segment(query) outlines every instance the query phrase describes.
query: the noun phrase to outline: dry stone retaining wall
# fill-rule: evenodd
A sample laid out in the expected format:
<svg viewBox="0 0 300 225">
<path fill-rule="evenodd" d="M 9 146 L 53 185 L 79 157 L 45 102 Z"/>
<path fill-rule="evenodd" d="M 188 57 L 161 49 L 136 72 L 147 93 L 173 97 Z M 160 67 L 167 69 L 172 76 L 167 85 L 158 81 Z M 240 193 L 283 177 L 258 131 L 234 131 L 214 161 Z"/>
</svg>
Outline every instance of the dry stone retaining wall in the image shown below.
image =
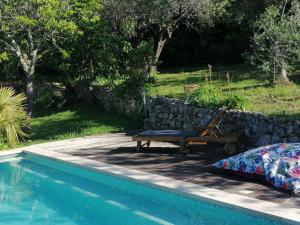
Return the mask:
<svg viewBox="0 0 300 225">
<path fill-rule="evenodd" d="M 242 136 L 244 144 L 250 146 L 258 146 L 282 142 L 300 142 L 300 121 L 294 118 L 283 118 L 267 116 L 259 113 L 246 112 L 235 110 L 229 110 L 220 122 L 220 127 L 221 133 L 232 132 L 239 132 Z M 202 128 L 211 120 L 217 109 L 202 108 L 183 103 L 183 102 L 161 97 L 154 98 L 148 96 L 146 108 L 149 116 L 145 120 L 146 129 L 191 129 Z"/>
<path fill-rule="evenodd" d="M 243 143 L 248 146 L 258 146 L 283 142 L 300 142 L 300 121 L 295 118 L 283 118 L 267 116 L 259 113 L 246 112 L 235 110 L 229 110 L 224 116 L 219 125 L 221 133 L 233 132 L 237 132 L 242 135 Z M 182 129 L 186 130 L 203 128 L 212 118 L 216 112 L 216 109 L 192 106 L 181 101 L 168 99 L 163 97 L 147 97 L 146 106 L 147 117 L 144 124 L 146 129 Z M 81 92 L 81 96 L 87 96 L 94 99 L 97 103 L 101 105 L 104 110 L 121 114 L 128 114 L 135 113 L 141 109 L 141 102 L 134 99 L 126 98 L 121 98 L 117 96 L 108 88 L 97 86 Z"/>
<path fill-rule="evenodd" d="M 139 111 L 141 107 L 141 101 L 136 100 L 136 99 L 125 96 L 121 97 L 116 95 L 111 89 L 103 86 L 91 86 L 93 87 L 85 88 L 77 88 L 76 91 L 79 97 L 86 100 L 87 101 L 93 101 L 98 105 L 100 105 L 103 110 L 107 112 L 113 112 L 111 113 L 130 115 Z"/>
</svg>

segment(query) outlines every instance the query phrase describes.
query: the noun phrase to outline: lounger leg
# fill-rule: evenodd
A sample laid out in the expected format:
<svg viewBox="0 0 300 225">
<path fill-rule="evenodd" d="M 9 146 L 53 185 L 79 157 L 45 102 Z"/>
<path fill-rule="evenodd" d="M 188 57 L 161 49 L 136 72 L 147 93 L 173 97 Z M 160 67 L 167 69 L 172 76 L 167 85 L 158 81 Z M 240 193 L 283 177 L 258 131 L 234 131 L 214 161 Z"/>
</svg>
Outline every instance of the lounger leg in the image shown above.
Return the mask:
<svg viewBox="0 0 300 225">
<path fill-rule="evenodd" d="M 147 140 L 147 147 L 150 147 L 151 141 L 149 140 Z"/>
<path fill-rule="evenodd" d="M 180 152 L 185 156 L 187 152 L 186 151 L 186 143 L 183 137 L 180 141 Z"/>
<path fill-rule="evenodd" d="M 140 152 L 142 147 L 142 141 L 137 141 L 137 151 Z"/>
</svg>

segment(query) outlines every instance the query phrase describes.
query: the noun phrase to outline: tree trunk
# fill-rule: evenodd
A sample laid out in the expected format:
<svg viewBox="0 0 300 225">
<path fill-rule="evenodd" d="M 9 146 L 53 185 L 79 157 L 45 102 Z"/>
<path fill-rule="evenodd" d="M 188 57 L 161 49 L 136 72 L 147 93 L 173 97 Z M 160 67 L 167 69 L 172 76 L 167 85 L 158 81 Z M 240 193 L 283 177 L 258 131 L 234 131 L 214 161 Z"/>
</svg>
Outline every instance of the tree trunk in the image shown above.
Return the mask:
<svg viewBox="0 0 300 225">
<path fill-rule="evenodd" d="M 288 77 L 288 73 L 286 69 L 282 68 L 281 71 L 280 79 L 283 84 L 290 84 L 290 81 Z"/>
<path fill-rule="evenodd" d="M 31 76 L 28 74 L 26 74 L 25 83 L 25 87 L 26 91 L 25 91 L 27 99 L 27 112 L 29 117 L 31 118 L 32 116 L 32 107 L 33 103 L 34 95 L 33 83 L 32 76 Z"/>
<path fill-rule="evenodd" d="M 276 61 L 274 56 L 273 62 L 274 60 L 273 67 L 273 75 L 272 86 L 275 86 L 276 84 Z"/>
<path fill-rule="evenodd" d="M 38 55 L 39 49 L 34 47 L 33 39 L 32 35 L 30 31 L 28 31 L 28 40 L 30 44 L 29 46 L 30 52 L 30 54 L 27 53 L 23 51 L 22 50 L 19 44 L 13 39 L 10 43 L 6 42 L 6 43 L 8 47 L 17 57 L 18 58 L 23 70 L 25 74 L 25 92 L 27 99 L 27 112 L 29 117 L 33 116 L 32 115 L 32 107 L 34 94 L 33 85 L 33 77 L 35 73 L 35 67 L 38 59 Z"/>
<path fill-rule="evenodd" d="M 27 112 L 29 117 L 32 117 L 32 108 L 34 97 L 34 96 L 33 77 L 35 72 L 35 64 L 36 60 L 26 60 L 22 59 L 21 62 L 22 67 L 25 74 L 25 92 L 27 99 Z"/>
<path fill-rule="evenodd" d="M 154 60 L 152 65 L 151 66 L 150 71 L 150 75 L 151 73 L 156 71 L 158 62 L 163 49 L 167 40 L 169 39 L 170 35 L 165 34 L 165 32 L 161 32 L 159 36 L 155 52 Z"/>
</svg>

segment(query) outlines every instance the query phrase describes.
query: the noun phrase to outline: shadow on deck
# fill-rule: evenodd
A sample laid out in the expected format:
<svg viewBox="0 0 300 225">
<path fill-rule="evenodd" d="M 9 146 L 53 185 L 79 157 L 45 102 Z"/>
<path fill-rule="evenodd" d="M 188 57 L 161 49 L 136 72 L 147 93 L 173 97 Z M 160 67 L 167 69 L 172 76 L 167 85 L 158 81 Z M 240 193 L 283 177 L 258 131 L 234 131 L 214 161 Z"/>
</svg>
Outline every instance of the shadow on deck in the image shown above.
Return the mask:
<svg viewBox="0 0 300 225">
<path fill-rule="evenodd" d="M 131 141 L 130 134 L 121 133 L 98 136 L 81 138 L 54 143 L 44 144 L 40 147 L 47 149 L 100 161 L 107 163 L 114 164 L 147 172 L 161 175 L 184 181 L 190 182 L 217 189 L 220 189 L 229 192 L 278 203 L 293 207 L 300 207 L 300 196 L 292 196 L 289 194 L 275 189 L 265 181 L 252 178 L 242 178 L 236 175 L 226 173 L 214 170 L 211 166 L 211 164 L 223 158 L 228 157 L 223 151 L 223 145 L 211 144 L 205 146 L 192 149 L 192 153 L 184 157 L 180 154 L 176 154 L 178 146 L 168 143 L 153 143 L 151 148 L 144 148 L 142 152 L 136 152 L 136 143 Z"/>
</svg>

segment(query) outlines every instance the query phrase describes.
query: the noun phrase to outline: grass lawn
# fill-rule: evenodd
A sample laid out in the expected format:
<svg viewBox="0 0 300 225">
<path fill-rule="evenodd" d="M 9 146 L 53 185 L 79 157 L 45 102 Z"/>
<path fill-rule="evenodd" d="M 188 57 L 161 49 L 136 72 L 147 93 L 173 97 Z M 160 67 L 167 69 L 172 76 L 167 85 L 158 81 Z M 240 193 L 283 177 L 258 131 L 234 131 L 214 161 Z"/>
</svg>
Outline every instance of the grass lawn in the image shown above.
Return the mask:
<svg viewBox="0 0 300 225">
<path fill-rule="evenodd" d="M 232 94 L 237 94 L 245 97 L 249 101 L 246 106 L 246 110 L 258 112 L 262 112 L 269 115 L 292 116 L 300 117 L 300 66 L 292 77 L 293 84 L 287 86 L 279 85 L 272 87 L 268 85 L 267 77 L 259 71 L 243 65 L 236 66 L 214 67 L 213 70 L 211 84 L 205 82 L 205 74 L 208 74 L 208 69 L 203 67 L 199 68 L 194 67 L 160 71 L 156 78 L 156 83 L 150 87 L 149 94 L 153 96 L 163 96 L 185 100 L 184 84 L 195 84 L 200 87 L 203 85 L 213 85 L 221 88 L 224 95 Z M 84 104 L 80 106 L 58 111 L 45 110 L 42 106 L 37 108 L 43 109 L 36 113 L 31 122 L 29 133 L 29 137 L 19 145 L 19 147 L 33 144 L 78 137 L 99 134 L 116 132 L 129 129 L 134 129 L 140 127 L 142 119 L 139 120 L 127 118 L 123 116 L 104 113 L 92 106 Z M 231 80 L 229 83 L 226 79 L 226 73 L 229 73 Z M 8 147 L 0 142 L 0 150 Z"/>
<path fill-rule="evenodd" d="M 225 96 L 232 93 L 244 96 L 249 102 L 246 107 L 246 110 L 258 112 L 262 112 L 269 115 L 294 116 L 300 117 L 300 67 L 291 78 L 294 83 L 288 86 L 279 85 L 272 87 L 268 85 L 267 77 L 261 71 L 250 68 L 244 65 L 237 65 L 235 66 L 226 66 L 213 68 L 212 79 L 212 86 L 220 86 Z M 189 68 L 184 68 L 160 71 L 156 78 L 156 83 L 151 86 L 150 89 L 149 94 L 153 96 L 164 96 L 179 99 L 185 99 L 184 86 L 186 84 L 196 84 L 200 87 L 202 85 L 210 85 L 210 83 L 206 84 L 205 79 L 205 74 L 209 74 L 207 67 L 193 67 Z M 227 71 L 232 82 L 227 81 L 226 77 Z"/>
<path fill-rule="evenodd" d="M 84 105 L 79 108 L 70 109 L 59 112 L 49 112 L 49 115 L 42 115 L 32 118 L 30 128 L 30 137 L 17 147 L 57 140 L 60 140 L 98 134 L 110 133 L 138 128 L 140 124 L 139 124 L 133 119 L 127 118 L 123 116 L 115 115 L 104 113 L 96 109 L 94 106 Z M 0 149 L 5 149 L 8 147 L 2 143 L 0 143 Z"/>
</svg>

